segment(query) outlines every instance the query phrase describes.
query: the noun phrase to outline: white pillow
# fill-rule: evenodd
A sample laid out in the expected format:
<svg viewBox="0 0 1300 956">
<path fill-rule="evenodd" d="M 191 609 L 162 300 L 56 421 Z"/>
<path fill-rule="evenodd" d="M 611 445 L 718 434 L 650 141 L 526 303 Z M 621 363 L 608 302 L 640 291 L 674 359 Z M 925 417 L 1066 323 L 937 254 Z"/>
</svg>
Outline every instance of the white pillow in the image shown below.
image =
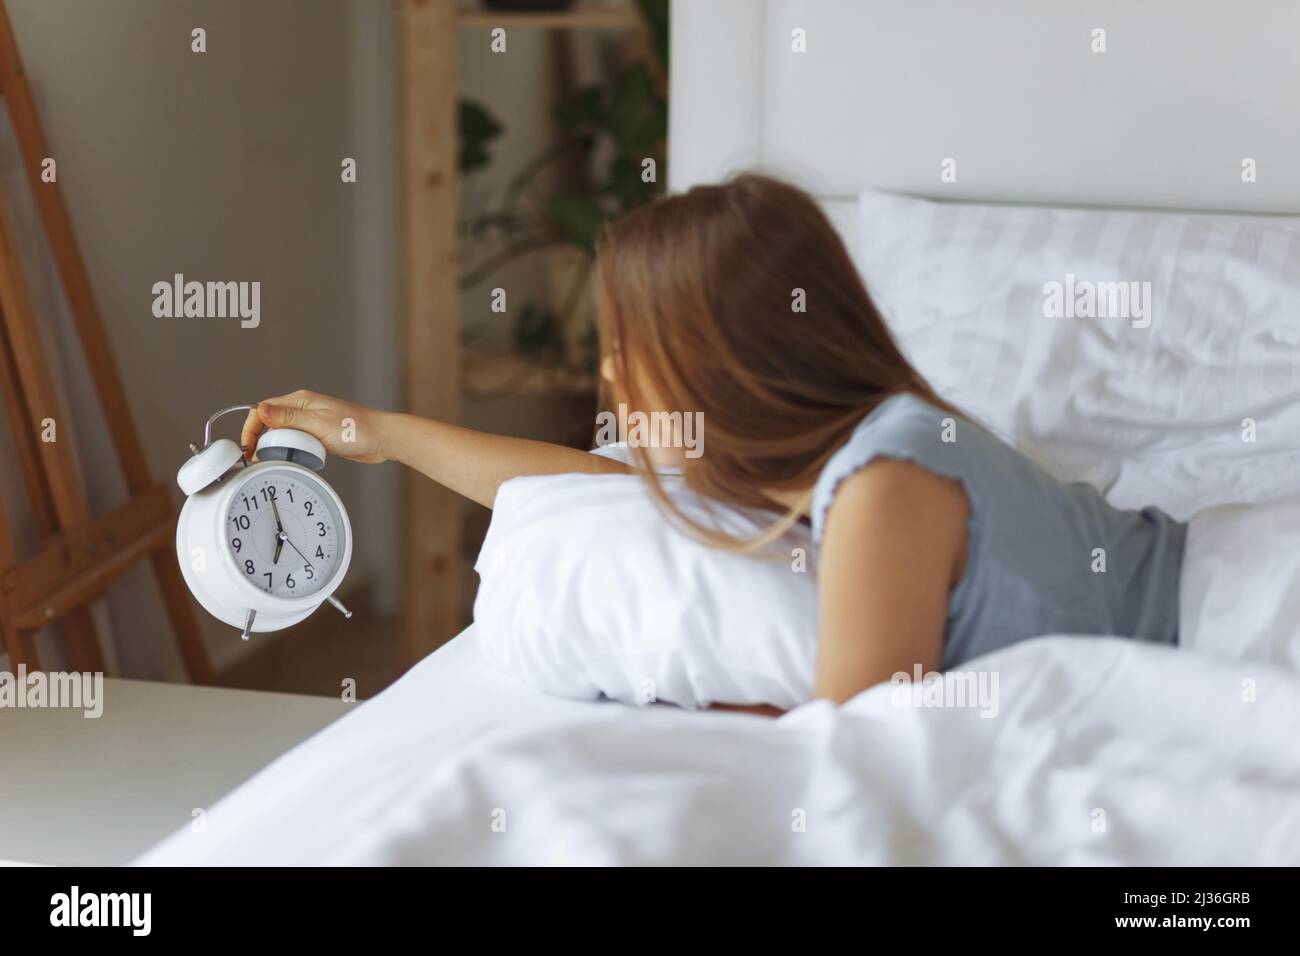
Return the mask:
<svg viewBox="0 0 1300 956">
<path fill-rule="evenodd" d="M 942 203 L 866 191 L 859 198 L 858 262 L 873 296 L 917 369 L 946 397 L 1031 454 L 1064 480 L 1088 480 L 1120 507 L 1160 506 L 1178 518 L 1215 503 L 1258 501 L 1300 489 L 1300 219 Z M 1147 317 L 1111 318 L 1048 318 L 1044 311 L 1048 283 L 1066 284 L 1072 274 L 1077 296 L 1088 282 L 1150 282 L 1150 307 Z"/>
<path fill-rule="evenodd" d="M 1231 658 L 1270 661 L 1300 671 L 1300 551 L 1294 544 L 1300 537 L 1300 497 L 1292 496 L 1260 504 L 1213 507 L 1197 514 L 1189 523 L 1179 589 L 1179 646 L 1187 649 Z"/>
<path fill-rule="evenodd" d="M 476 642 L 489 664 L 551 694 L 580 699 L 607 697 L 629 703 L 666 702 L 697 709 L 715 702 L 792 707 L 811 699 L 816 628 L 816 581 L 808 565 L 812 549 L 807 528 L 793 529 L 779 546 L 780 560 L 737 555 L 704 545 L 671 524 L 653 501 L 642 479 L 636 476 L 569 474 L 512 479 L 499 488 L 490 527 L 475 567 L 481 578 L 474 609 Z M 726 528 L 750 534 L 772 519 L 726 508 Z M 671 494 L 686 505 L 695 498 L 680 487 L 680 478 L 665 476 Z"/>
</svg>

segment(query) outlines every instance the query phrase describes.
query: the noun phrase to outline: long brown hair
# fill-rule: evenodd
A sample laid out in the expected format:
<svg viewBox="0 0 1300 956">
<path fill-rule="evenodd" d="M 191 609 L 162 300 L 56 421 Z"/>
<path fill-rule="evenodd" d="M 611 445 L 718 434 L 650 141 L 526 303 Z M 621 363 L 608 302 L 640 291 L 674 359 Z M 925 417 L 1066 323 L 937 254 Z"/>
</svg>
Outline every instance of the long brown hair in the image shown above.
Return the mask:
<svg viewBox="0 0 1300 956">
<path fill-rule="evenodd" d="M 651 395 L 668 410 L 702 414 L 707 437 L 703 455 L 684 464 L 685 485 L 706 499 L 785 513 L 755 538 L 737 538 L 684 513 L 667 495 L 644 446 L 633 449 L 656 498 L 680 524 L 712 544 L 747 551 L 775 540 L 800 518 L 820 470 L 861 419 L 886 397 L 907 391 L 950 410 L 904 357 L 872 300 L 842 241 L 816 201 L 796 186 L 765 176 L 745 173 L 721 185 L 699 186 L 641 207 L 606 228 L 598 248 L 595 283 L 602 354 L 611 359 L 621 399 L 637 410 Z M 766 493 L 768 489 L 802 493 L 800 506 L 780 506 Z"/>
</svg>

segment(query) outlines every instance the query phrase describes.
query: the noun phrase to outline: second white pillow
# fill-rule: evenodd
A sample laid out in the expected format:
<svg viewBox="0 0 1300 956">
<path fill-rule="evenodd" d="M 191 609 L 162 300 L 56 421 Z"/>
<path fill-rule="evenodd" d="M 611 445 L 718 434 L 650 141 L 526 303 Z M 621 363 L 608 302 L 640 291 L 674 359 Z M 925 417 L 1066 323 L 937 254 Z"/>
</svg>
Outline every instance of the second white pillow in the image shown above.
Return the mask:
<svg viewBox="0 0 1300 956">
<path fill-rule="evenodd" d="M 1179 519 L 1213 504 L 1260 501 L 1300 490 L 1300 219 L 1104 209 L 1062 209 L 935 202 L 866 191 L 860 198 L 859 264 L 869 287 L 911 361 L 940 393 L 1037 458 L 1062 479 L 1090 481 L 1120 508 L 1158 505 Z"/>
</svg>

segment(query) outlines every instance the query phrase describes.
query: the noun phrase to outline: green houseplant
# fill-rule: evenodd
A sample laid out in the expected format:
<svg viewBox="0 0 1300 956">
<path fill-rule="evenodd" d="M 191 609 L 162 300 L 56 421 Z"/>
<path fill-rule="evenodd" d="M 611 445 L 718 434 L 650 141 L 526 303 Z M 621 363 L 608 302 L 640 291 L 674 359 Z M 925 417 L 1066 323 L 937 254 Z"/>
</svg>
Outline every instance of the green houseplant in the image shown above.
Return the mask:
<svg viewBox="0 0 1300 956">
<path fill-rule="evenodd" d="M 664 91 L 667 68 L 667 0 L 635 0 L 651 34 L 651 60 L 627 67 L 606 83 L 578 88 L 552 108 L 557 139 L 521 165 L 500 195 L 460 224 L 461 234 L 476 249 L 487 249 L 465 265 L 461 286 L 474 287 L 513 260 L 550 248 L 564 247 L 578 252 L 584 264 L 558 303 L 530 301 L 510 313 L 512 345 L 515 351 L 586 376 L 594 373 L 597 360 L 595 330 L 589 323 L 574 336 L 569 326 L 581 300 L 599 234 L 605 224 L 661 194 L 667 127 L 667 105 Z M 462 176 L 469 176 L 493 163 L 492 147 L 504 128 L 486 105 L 464 99 L 459 110 L 459 160 Z M 561 162 L 586 171 L 581 183 L 555 187 L 545 185 L 545 173 Z"/>
</svg>

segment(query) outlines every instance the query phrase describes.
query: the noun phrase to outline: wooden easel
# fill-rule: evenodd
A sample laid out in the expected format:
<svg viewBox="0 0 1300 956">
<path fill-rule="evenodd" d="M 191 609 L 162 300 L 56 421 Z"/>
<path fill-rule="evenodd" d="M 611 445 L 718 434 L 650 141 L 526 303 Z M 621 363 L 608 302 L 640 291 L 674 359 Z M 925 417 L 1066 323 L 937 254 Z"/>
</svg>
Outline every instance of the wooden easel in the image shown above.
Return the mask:
<svg viewBox="0 0 1300 956">
<path fill-rule="evenodd" d="M 6 7 L 0 0 L 0 94 L 7 106 L 26 171 L 104 417 L 125 478 L 129 500 L 94 520 L 69 447 L 60 434 L 62 419 L 6 207 L 0 198 L 0 397 L 9 419 L 29 501 L 43 543 L 35 554 L 19 561 L 6 511 L 0 502 L 0 640 L 14 668 L 39 669 L 33 633 L 55 622 L 62 622 L 72 668 L 100 672 L 104 665 L 88 606 L 116 577 L 143 557 L 151 561 L 189 678 L 196 683 L 213 683 L 213 674 L 174 551 L 174 517 L 168 488 L 152 480 L 57 182 L 42 182 L 42 163 L 50 154 L 20 58 Z M 54 421 L 54 441 L 49 441 L 48 421 Z"/>
</svg>

